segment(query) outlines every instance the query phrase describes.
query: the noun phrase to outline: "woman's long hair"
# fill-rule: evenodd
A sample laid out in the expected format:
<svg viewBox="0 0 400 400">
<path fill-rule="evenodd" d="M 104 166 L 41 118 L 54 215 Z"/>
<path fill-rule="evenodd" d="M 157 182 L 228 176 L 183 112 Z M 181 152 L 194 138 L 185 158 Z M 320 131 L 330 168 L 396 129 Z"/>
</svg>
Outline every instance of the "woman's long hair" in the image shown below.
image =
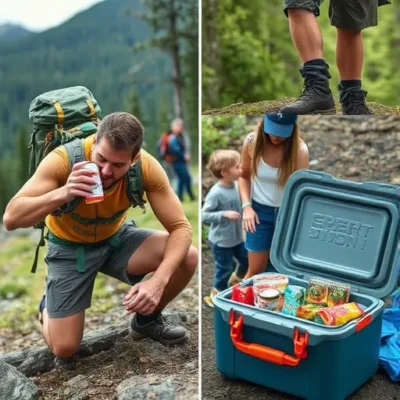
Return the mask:
<svg viewBox="0 0 400 400">
<path fill-rule="evenodd" d="M 296 169 L 297 157 L 300 139 L 298 128 L 297 124 L 295 122 L 292 135 L 283 142 L 284 146 L 284 150 L 282 162 L 278 174 L 278 185 L 283 188 L 288 179 Z M 257 128 L 255 135 L 255 139 L 252 151 L 251 170 L 251 176 L 253 177 L 257 176 L 257 168 L 265 146 L 272 145 L 269 135 L 264 133 L 263 125 L 263 121 L 262 119 Z"/>
</svg>

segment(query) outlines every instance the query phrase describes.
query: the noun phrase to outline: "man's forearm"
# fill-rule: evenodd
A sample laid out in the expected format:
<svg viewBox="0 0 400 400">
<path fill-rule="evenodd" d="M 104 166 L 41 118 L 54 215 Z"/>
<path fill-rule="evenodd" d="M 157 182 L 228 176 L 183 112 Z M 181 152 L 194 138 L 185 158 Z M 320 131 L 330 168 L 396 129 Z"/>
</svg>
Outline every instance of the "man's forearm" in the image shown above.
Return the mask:
<svg viewBox="0 0 400 400">
<path fill-rule="evenodd" d="M 63 187 L 37 197 L 29 197 L 23 196 L 17 197 L 8 204 L 3 219 L 4 224 L 7 230 L 13 230 L 19 228 L 25 228 L 33 226 L 52 212 L 65 203 L 65 192 Z"/>
<path fill-rule="evenodd" d="M 179 228 L 178 228 L 170 233 L 167 241 L 163 260 L 152 277 L 155 279 L 159 279 L 165 284 L 167 284 L 173 274 L 182 263 L 187 255 L 192 239 L 192 231 L 190 225 L 188 224 Z"/>
</svg>

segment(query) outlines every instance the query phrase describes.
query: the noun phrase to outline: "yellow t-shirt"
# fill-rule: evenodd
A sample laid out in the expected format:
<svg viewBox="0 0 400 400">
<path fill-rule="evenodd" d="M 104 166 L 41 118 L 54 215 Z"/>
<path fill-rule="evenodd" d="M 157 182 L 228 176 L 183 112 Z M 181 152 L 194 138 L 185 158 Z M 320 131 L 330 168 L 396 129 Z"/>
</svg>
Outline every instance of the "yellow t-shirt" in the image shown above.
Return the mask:
<svg viewBox="0 0 400 400">
<path fill-rule="evenodd" d="M 62 239 L 79 243 L 94 243 L 102 241 L 110 237 L 117 232 L 124 222 L 128 211 L 131 205 L 127 195 L 127 180 L 123 178 L 110 188 L 104 191 L 104 201 L 92 204 L 86 204 L 83 197 L 78 205 L 72 212 L 58 216 L 48 215 L 45 221 L 48 228 L 53 234 Z M 153 192 L 165 189 L 165 185 L 170 185 L 165 172 L 157 160 L 142 148 L 140 157 L 141 161 L 142 177 L 143 187 L 145 192 Z M 66 184 L 70 173 L 69 160 L 65 146 L 61 146 L 52 152 L 42 161 L 54 174 L 60 187 Z M 84 139 L 84 154 L 85 160 L 90 161 L 91 153 L 94 142 L 94 135 Z M 108 224 L 101 224 L 95 223 L 95 219 L 97 220 L 103 218 L 109 219 L 116 215 L 116 220 Z M 77 216 L 86 220 L 87 221 L 79 221 Z"/>
</svg>

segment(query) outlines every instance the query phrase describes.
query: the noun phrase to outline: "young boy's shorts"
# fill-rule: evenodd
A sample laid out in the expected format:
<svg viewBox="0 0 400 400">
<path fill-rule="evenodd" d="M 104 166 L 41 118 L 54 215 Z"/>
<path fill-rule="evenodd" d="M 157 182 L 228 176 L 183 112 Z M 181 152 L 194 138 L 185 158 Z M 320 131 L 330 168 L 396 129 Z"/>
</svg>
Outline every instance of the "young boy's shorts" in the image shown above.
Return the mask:
<svg viewBox="0 0 400 400">
<path fill-rule="evenodd" d="M 378 7 L 387 4 L 391 4 L 390 0 L 330 0 L 329 7 L 329 13 L 330 23 L 337 28 L 342 29 L 359 31 L 372 26 L 376 26 L 378 22 Z M 313 13 L 318 17 L 320 13 L 320 6 L 324 0 L 283 0 L 285 14 L 288 15 L 288 9 L 298 8 L 307 10 Z"/>
<path fill-rule="evenodd" d="M 252 206 L 259 219 L 260 223 L 256 225 L 256 229 L 254 233 L 250 232 L 246 232 L 245 246 L 248 251 L 257 252 L 262 252 L 269 251 L 271 248 L 272 240 L 275 228 L 276 219 L 279 208 L 272 207 L 258 203 L 253 200 L 252 202 Z"/>
</svg>

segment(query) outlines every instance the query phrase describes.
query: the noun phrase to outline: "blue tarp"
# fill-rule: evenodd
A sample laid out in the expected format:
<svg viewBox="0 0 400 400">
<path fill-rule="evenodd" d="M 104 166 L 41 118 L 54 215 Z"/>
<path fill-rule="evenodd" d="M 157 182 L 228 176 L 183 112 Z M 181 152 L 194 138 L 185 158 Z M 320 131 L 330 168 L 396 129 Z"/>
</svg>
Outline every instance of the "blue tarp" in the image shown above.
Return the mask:
<svg viewBox="0 0 400 400">
<path fill-rule="evenodd" d="M 393 381 L 400 381 L 400 289 L 397 289 L 392 296 L 392 303 L 390 307 L 385 309 L 383 313 L 383 320 L 381 337 L 380 360 L 380 364 L 387 372 Z"/>
</svg>

